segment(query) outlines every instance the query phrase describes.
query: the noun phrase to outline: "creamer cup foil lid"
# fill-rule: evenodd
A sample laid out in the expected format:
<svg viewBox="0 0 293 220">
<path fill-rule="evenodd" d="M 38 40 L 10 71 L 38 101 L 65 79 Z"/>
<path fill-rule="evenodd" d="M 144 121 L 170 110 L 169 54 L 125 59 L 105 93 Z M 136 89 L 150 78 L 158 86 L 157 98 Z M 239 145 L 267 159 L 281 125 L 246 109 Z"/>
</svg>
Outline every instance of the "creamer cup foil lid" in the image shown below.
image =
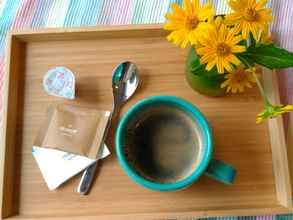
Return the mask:
<svg viewBox="0 0 293 220">
<path fill-rule="evenodd" d="M 68 99 L 74 99 L 75 97 L 75 79 L 74 75 L 71 70 L 68 69 L 64 67 L 57 67 L 50 69 L 45 75 L 43 81 L 43 86 L 46 92 L 50 95 L 61 97 Z"/>
</svg>

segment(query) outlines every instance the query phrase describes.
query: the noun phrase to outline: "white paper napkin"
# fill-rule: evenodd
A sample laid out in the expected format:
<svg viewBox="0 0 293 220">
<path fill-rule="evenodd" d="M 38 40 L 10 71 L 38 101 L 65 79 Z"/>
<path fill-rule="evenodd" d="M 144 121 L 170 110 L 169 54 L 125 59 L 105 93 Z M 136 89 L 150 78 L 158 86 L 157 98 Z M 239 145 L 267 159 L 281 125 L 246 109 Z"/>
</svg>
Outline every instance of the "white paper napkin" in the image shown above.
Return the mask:
<svg viewBox="0 0 293 220">
<path fill-rule="evenodd" d="M 96 160 L 85 157 L 58 150 L 46 148 L 35 146 L 32 147 L 32 153 L 41 171 L 43 177 L 47 185 L 50 190 L 54 190 L 66 181 L 72 177 L 79 173 L 86 168 L 96 161 Z M 102 159 L 108 156 L 111 153 L 105 144 L 101 149 L 97 160 Z"/>
</svg>

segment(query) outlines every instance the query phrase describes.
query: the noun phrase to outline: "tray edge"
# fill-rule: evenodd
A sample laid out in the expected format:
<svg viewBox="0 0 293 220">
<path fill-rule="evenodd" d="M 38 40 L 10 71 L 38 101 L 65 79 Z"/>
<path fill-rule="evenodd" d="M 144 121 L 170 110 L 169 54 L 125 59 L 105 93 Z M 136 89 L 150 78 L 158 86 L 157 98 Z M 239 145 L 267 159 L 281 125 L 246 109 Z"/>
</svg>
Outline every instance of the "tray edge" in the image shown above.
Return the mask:
<svg viewBox="0 0 293 220">
<path fill-rule="evenodd" d="M 10 82 L 11 76 L 10 76 L 12 67 L 11 60 L 11 56 L 13 52 L 13 46 L 20 46 L 28 41 L 48 40 L 49 38 L 45 36 L 49 34 L 50 40 L 63 40 L 70 39 L 69 35 L 73 33 L 80 34 L 86 32 L 84 36 L 86 37 L 86 34 L 100 33 L 104 31 L 124 31 L 135 30 L 139 31 L 144 30 L 156 30 L 162 32 L 164 32 L 161 24 L 154 25 L 132 25 L 104 27 L 76 28 L 65 29 L 63 28 L 52 28 L 40 30 L 31 30 L 15 32 L 11 32 L 9 36 L 5 65 L 4 100 L 4 119 L 2 125 L 3 129 L 1 129 L 1 145 L 0 160 L 1 158 L 0 171 L 1 175 L 0 180 L 0 185 L 1 189 L 0 196 L 0 217 L 6 217 L 12 214 L 13 208 L 6 205 L 3 198 L 7 192 L 4 189 L 5 181 L 4 176 L 7 172 L 7 157 L 6 153 L 7 149 L 6 145 L 7 141 L 6 136 L 8 128 L 8 114 L 10 115 L 9 109 L 13 106 L 17 106 L 16 102 L 8 103 L 11 87 Z M 289 172 L 287 149 L 285 139 L 282 117 L 268 121 L 270 133 L 272 152 L 277 152 L 277 158 L 273 157 L 277 196 L 280 203 L 288 211 L 292 210 L 292 196 Z M 279 95 L 278 85 L 276 73 L 274 71 L 273 74 L 263 74 L 264 85 L 267 90 L 270 91 L 269 98 L 275 103 L 279 103 L 280 96 Z M 279 168 L 280 166 L 284 175 L 282 179 L 277 181 L 278 177 Z M 54 36 L 63 35 L 65 36 L 61 38 L 54 38 Z M 281 153 L 277 150 L 279 144 L 281 147 Z M 276 130 L 278 130 L 277 135 L 270 130 Z M 17 117 L 15 113 L 13 117 Z M 36 38 L 41 37 L 41 40 Z M 210 213 L 207 210 L 206 213 Z"/>
</svg>

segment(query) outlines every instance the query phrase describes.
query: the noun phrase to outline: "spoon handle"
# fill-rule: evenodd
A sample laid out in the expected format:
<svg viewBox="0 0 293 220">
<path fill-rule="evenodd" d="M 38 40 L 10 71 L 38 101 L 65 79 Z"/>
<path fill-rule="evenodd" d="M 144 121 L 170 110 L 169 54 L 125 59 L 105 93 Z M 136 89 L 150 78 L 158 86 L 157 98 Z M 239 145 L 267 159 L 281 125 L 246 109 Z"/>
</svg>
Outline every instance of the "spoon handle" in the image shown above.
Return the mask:
<svg viewBox="0 0 293 220">
<path fill-rule="evenodd" d="M 92 184 L 97 166 L 98 160 L 95 162 L 84 171 L 79 184 L 76 191 L 82 195 L 87 195 Z M 111 124 L 113 115 L 115 114 L 117 109 L 116 105 L 114 105 L 113 110 L 110 114 L 106 127 L 104 131 L 103 137 L 101 143 L 99 151 L 101 151 L 101 148 L 104 147 L 107 136 L 110 129 Z"/>
<path fill-rule="evenodd" d="M 77 190 L 77 192 L 81 194 L 82 195 L 87 195 L 89 191 L 91 184 L 93 180 L 94 175 L 97 167 L 97 163 L 99 162 L 95 162 L 87 168 L 83 173 L 79 184 Z"/>
</svg>

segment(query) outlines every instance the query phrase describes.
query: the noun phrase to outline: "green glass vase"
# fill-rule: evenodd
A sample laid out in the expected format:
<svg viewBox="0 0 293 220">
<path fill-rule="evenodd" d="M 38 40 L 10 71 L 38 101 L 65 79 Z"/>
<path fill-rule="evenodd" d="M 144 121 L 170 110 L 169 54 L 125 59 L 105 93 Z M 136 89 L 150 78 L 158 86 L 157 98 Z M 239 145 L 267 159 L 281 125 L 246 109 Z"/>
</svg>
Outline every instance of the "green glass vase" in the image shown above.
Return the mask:
<svg viewBox="0 0 293 220">
<path fill-rule="evenodd" d="M 221 84 L 225 81 L 223 74 L 208 74 L 198 73 L 194 71 L 192 67 L 194 63 L 199 62 L 198 57 L 194 48 L 195 47 L 191 47 L 188 53 L 187 59 L 186 62 L 186 78 L 188 82 L 188 83 L 192 89 L 204 95 L 211 96 L 224 96 L 225 94 L 225 89 L 221 88 Z"/>
</svg>

